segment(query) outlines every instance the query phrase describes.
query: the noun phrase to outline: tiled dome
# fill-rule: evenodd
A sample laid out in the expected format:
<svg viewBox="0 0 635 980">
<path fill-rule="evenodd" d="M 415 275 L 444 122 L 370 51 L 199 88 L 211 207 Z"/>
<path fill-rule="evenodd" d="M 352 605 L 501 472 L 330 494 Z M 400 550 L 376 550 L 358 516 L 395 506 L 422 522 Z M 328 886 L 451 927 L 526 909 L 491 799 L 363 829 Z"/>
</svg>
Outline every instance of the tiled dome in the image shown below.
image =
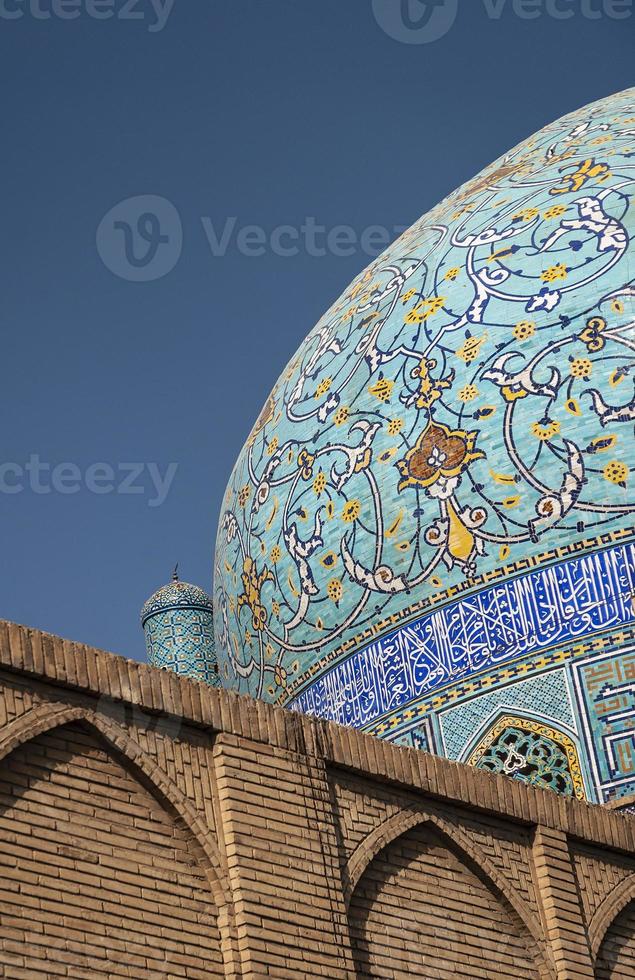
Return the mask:
<svg viewBox="0 0 635 980">
<path fill-rule="evenodd" d="M 213 608 L 211 598 L 199 587 L 179 581 L 175 573 L 173 581 L 157 590 L 145 603 L 141 612 L 141 622 L 145 636 L 148 662 L 155 667 L 166 669 L 215 686 L 219 683 L 214 644 Z"/>
<path fill-rule="evenodd" d="M 575 111 L 515 148 L 426 214 L 359 277 L 312 330 L 275 385 L 235 465 L 224 499 L 218 532 L 215 571 L 216 636 L 222 683 L 268 700 L 578 796 L 605 801 L 635 790 L 635 611 L 635 492 L 634 388 L 635 306 L 632 193 L 634 183 L 635 89 Z"/>
<path fill-rule="evenodd" d="M 167 611 L 177 608 L 192 608 L 213 611 L 212 599 L 204 590 L 196 586 L 175 579 L 157 590 L 144 604 L 141 611 L 141 621 L 142 627 L 148 618 L 159 612 Z"/>
</svg>

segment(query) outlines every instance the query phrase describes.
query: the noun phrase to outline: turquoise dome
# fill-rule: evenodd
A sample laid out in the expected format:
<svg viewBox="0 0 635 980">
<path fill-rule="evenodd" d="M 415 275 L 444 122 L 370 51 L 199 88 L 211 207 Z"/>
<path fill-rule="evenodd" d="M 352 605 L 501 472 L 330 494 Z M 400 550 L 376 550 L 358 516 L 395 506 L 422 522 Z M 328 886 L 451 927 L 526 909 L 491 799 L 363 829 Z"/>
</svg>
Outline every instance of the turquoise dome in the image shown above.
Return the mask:
<svg viewBox="0 0 635 980">
<path fill-rule="evenodd" d="M 211 597 L 200 587 L 183 582 L 174 578 L 170 583 L 159 588 L 144 604 L 141 611 L 141 622 L 143 627 L 148 618 L 160 612 L 165 612 L 180 608 L 189 608 L 213 611 L 213 605 Z"/>
<path fill-rule="evenodd" d="M 178 580 L 175 573 L 173 580 L 156 591 L 144 604 L 141 611 L 141 623 L 145 636 L 148 661 L 152 666 L 169 670 L 218 687 L 218 671 L 214 646 L 213 603 L 209 595 L 201 588 Z"/>
<path fill-rule="evenodd" d="M 216 643 L 222 684 L 283 705 L 589 800 L 624 800 L 635 791 L 635 526 L 634 277 L 632 189 L 635 181 L 635 88 L 586 107 L 550 125 L 505 155 L 430 211 L 357 278 L 312 330 L 276 383 L 236 463 L 222 505 L 215 560 Z"/>
</svg>

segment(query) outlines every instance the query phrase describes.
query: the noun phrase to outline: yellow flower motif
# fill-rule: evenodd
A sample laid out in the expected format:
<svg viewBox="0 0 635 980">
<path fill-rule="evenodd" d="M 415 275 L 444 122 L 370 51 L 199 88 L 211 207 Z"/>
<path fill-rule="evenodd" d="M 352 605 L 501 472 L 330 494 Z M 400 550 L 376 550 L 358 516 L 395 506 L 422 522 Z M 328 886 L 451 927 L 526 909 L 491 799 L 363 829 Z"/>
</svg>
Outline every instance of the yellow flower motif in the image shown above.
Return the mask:
<svg viewBox="0 0 635 980">
<path fill-rule="evenodd" d="M 274 545 L 271 549 L 270 555 L 270 559 L 273 564 L 275 564 L 280 561 L 281 555 L 281 551 L 278 545 Z"/>
<path fill-rule="evenodd" d="M 350 410 L 348 406 L 341 406 L 335 413 L 333 417 L 334 424 L 338 427 L 345 423 L 349 416 Z"/>
<path fill-rule="evenodd" d="M 327 481 L 326 476 L 321 469 L 314 480 L 313 485 L 313 489 L 315 494 L 319 497 L 324 490 L 326 486 Z"/>
<path fill-rule="evenodd" d="M 515 339 L 521 342 L 530 338 L 535 334 L 536 328 L 535 323 L 532 321 L 523 320 L 525 321 L 519 321 L 515 326 L 513 332 Z"/>
<path fill-rule="evenodd" d="M 323 395 L 329 391 L 331 387 L 332 383 L 332 378 L 328 377 L 321 380 L 316 390 L 314 398 L 317 398 Z"/>
<path fill-rule="evenodd" d="M 567 268 L 563 263 L 559 263 L 556 265 L 550 267 L 542 273 L 542 278 L 544 282 L 554 282 L 554 281 L 566 279 L 567 275 Z"/>
<path fill-rule="evenodd" d="M 414 445 L 396 465 L 402 477 L 397 489 L 400 493 L 408 487 L 422 488 L 427 490 L 436 484 L 440 484 L 439 491 L 447 497 L 455 489 L 458 479 L 471 462 L 481 458 L 485 455 L 476 449 L 477 431 L 452 430 L 443 424 L 430 419 Z"/>
<path fill-rule="evenodd" d="M 532 220 L 539 214 L 539 210 L 535 208 L 525 208 L 513 215 L 511 219 L 522 219 L 526 221 Z"/>
<path fill-rule="evenodd" d="M 583 379 L 589 378 L 592 372 L 592 362 L 586 358 L 574 358 L 570 364 L 570 373 L 574 378 Z"/>
<path fill-rule="evenodd" d="M 474 400 L 478 396 L 479 392 L 477 387 L 473 384 L 467 384 L 460 390 L 458 394 L 459 400 L 465 403 Z"/>
<path fill-rule="evenodd" d="M 279 665 L 275 667 L 274 675 L 274 679 L 276 684 L 280 687 L 286 688 L 287 684 L 287 679 L 288 677 L 286 669 Z"/>
<path fill-rule="evenodd" d="M 618 299 L 614 299 L 611 304 L 612 311 L 618 314 L 624 314 L 624 303 Z"/>
<path fill-rule="evenodd" d="M 257 632 L 262 631 L 267 621 L 267 612 L 261 600 L 261 591 L 266 582 L 273 581 L 273 576 L 269 569 L 265 566 L 260 574 L 252 557 L 248 556 L 244 559 L 241 577 L 244 592 L 238 597 L 238 610 L 247 605 L 252 614 L 252 628 Z"/>
<path fill-rule="evenodd" d="M 614 460 L 607 464 L 603 471 L 603 475 L 606 480 L 617 485 L 624 487 L 630 471 L 628 466 L 621 461 Z"/>
<path fill-rule="evenodd" d="M 597 181 L 607 179 L 610 175 L 610 169 L 608 165 L 604 163 L 597 163 L 592 158 L 586 160 L 578 166 L 574 173 L 566 176 L 563 180 L 560 186 L 550 189 L 550 196 L 571 192 L 577 192 L 590 180 Z"/>
<path fill-rule="evenodd" d="M 278 437 L 276 435 L 270 442 L 267 448 L 267 454 L 270 456 L 274 454 L 278 447 L 279 443 Z"/>
<path fill-rule="evenodd" d="M 588 320 L 585 328 L 578 337 L 586 346 L 589 353 L 596 353 L 604 349 L 606 342 L 602 334 L 605 330 L 607 325 L 605 320 L 600 317 L 593 317 Z"/>
<path fill-rule="evenodd" d="M 402 303 L 404 305 L 412 299 L 416 294 L 416 289 L 410 288 L 402 297 Z"/>
<path fill-rule="evenodd" d="M 390 399 L 394 385 L 394 381 L 383 378 L 379 380 L 373 385 L 368 388 L 368 392 L 378 399 L 380 402 L 387 403 Z"/>
<path fill-rule="evenodd" d="M 278 601 L 273 599 L 272 604 L 272 611 L 275 616 L 279 616 L 280 612 L 280 605 Z"/>
<path fill-rule="evenodd" d="M 445 275 L 445 279 L 449 281 L 455 281 L 458 276 L 460 272 L 460 267 L 453 267 L 447 271 Z"/>
<path fill-rule="evenodd" d="M 361 504 L 359 500 L 354 499 L 347 502 L 344 507 L 342 513 L 342 520 L 346 523 L 351 523 L 358 519 L 361 512 Z"/>
<path fill-rule="evenodd" d="M 238 492 L 238 500 L 239 506 L 244 508 L 250 496 L 251 488 L 249 484 L 245 484 L 247 485 L 242 486 Z"/>
<path fill-rule="evenodd" d="M 388 434 L 391 436 L 395 436 L 399 434 L 402 430 L 404 426 L 404 422 L 401 418 L 397 418 L 389 421 L 387 427 Z"/>
<path fill-rule="evenodd" d="M 308 481 L 313 475 L 313 465 L 316 457 L 305 449 L 300 451 L 297 458 L 298 466 L 301 471 L 301 478 Z"/>
<path fill-rule="evenodd" d="M 560 431 L 561 426 L 559 421 L 553 420 L 544 420 L 544 423 L 534 422 L 531 427 L 532 434 L 541 441 L 548 441 L 556 436 Z"/>
<path fill-rule="evenodd" d="M 480 337 L 468 337 L 461 348 L 455 354 L 468 365 L 474 362 L 478 356 L 483 345 L 487 338 L 487 334 L 484 334 Z"/>
<path fill-rule="evenodd" d="M 556 205 L 551 207 L 545 211 L 543 217 L 547 220 L 555 219 L 561 217 L 567 210 L 566 206 L 562 205 Z"/>
<path fill-rule="evenodd" d="M 341 600 L 343 593 L 343 587 L 341 581 L 337 579 L 331 579 L 327 586 L 327 593 L 329 598 L 336 604 Z"/>
<path fill-rule="evenodd" d="M 437 367 L 437 361 L 424 356 L 410 374 L 412 378 L 419 378 L 419 393 L 415 403 L 418 409 L 430 409 L 434 402 L 441 398 L 443 391 L 451 388 L 456 372 L 452 371 L 444 378 L 434 379 L 431 372 Z"/>
<path fill-rule="evenodd" d="M 420 302 L 407 313 L 405 319 L 405 323 L 409 325 L 419 324 L 427 320 L 439 312 L 446 300 L 446 297 L 428 297 Z"/>
</svg>

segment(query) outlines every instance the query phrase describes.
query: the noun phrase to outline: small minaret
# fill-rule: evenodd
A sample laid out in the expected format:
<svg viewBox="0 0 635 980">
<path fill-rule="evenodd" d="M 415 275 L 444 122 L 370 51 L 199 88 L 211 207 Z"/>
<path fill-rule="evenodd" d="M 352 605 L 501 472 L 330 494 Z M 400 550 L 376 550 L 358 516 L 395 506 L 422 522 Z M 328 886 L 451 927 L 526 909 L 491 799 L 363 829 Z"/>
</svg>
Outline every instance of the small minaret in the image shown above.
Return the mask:
<svg viewBox="0 0 635 980">
<path fill-rule="evenodd" d="M 214 642 L 213 609 L 211 598 L 201 588 L 178 580 L 178 563 L 171 582 L 157 590 L 145 603 L 141 612 L 141 623 L 145 636 L 148 662 L 154 667 L 171 670 L 178 674 L 187 676 L 194 680 L 206 682 L 212 686 L 220 686 Z"/>
</svg>

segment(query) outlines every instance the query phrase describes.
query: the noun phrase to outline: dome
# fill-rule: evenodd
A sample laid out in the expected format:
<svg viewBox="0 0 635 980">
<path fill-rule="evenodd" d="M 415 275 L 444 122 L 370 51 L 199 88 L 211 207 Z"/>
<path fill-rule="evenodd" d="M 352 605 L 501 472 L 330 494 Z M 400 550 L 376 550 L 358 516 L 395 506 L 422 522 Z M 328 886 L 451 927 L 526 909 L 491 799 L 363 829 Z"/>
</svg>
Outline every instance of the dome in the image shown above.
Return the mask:
<svg viewBox="0 0 635 980">
<path fill-rule="evenodd" d="M 155 614 L 181 608 L 188 608 L 212 611 L 213 607 L 212 599 L 204 590 L 197 586 L 175 579 L 169 583 L 159 588 L 144 604 L 141 611 L 141 621 L 142 627 L 148 619 Z"/>
<path fill-rule="evenodd" d="M 141 611 L 141 623 L 145 636 L 148 661 L 152 666 L 169 670 L 218 687 L 218 671 L 214 646 L 213 606 L 211 598 L 201 588 L 179 580 L 175 569 L 174 578 L 170 583 L 158 589 L 144 604 Z"/>
<path fill-rule="evenodd" d="M 279 704 L 589 800 L 610 801 L 635 793 L 635 610 L 634 271 L 632 194 L 635 88 L 565 116 L 505 155 L 426 214 L 351 284 L 310 333 L 279 378 L 237 460 L 224 498 L 218 533 L 215 566 L 216 643 L 222 684 Z"/>
</svg>

